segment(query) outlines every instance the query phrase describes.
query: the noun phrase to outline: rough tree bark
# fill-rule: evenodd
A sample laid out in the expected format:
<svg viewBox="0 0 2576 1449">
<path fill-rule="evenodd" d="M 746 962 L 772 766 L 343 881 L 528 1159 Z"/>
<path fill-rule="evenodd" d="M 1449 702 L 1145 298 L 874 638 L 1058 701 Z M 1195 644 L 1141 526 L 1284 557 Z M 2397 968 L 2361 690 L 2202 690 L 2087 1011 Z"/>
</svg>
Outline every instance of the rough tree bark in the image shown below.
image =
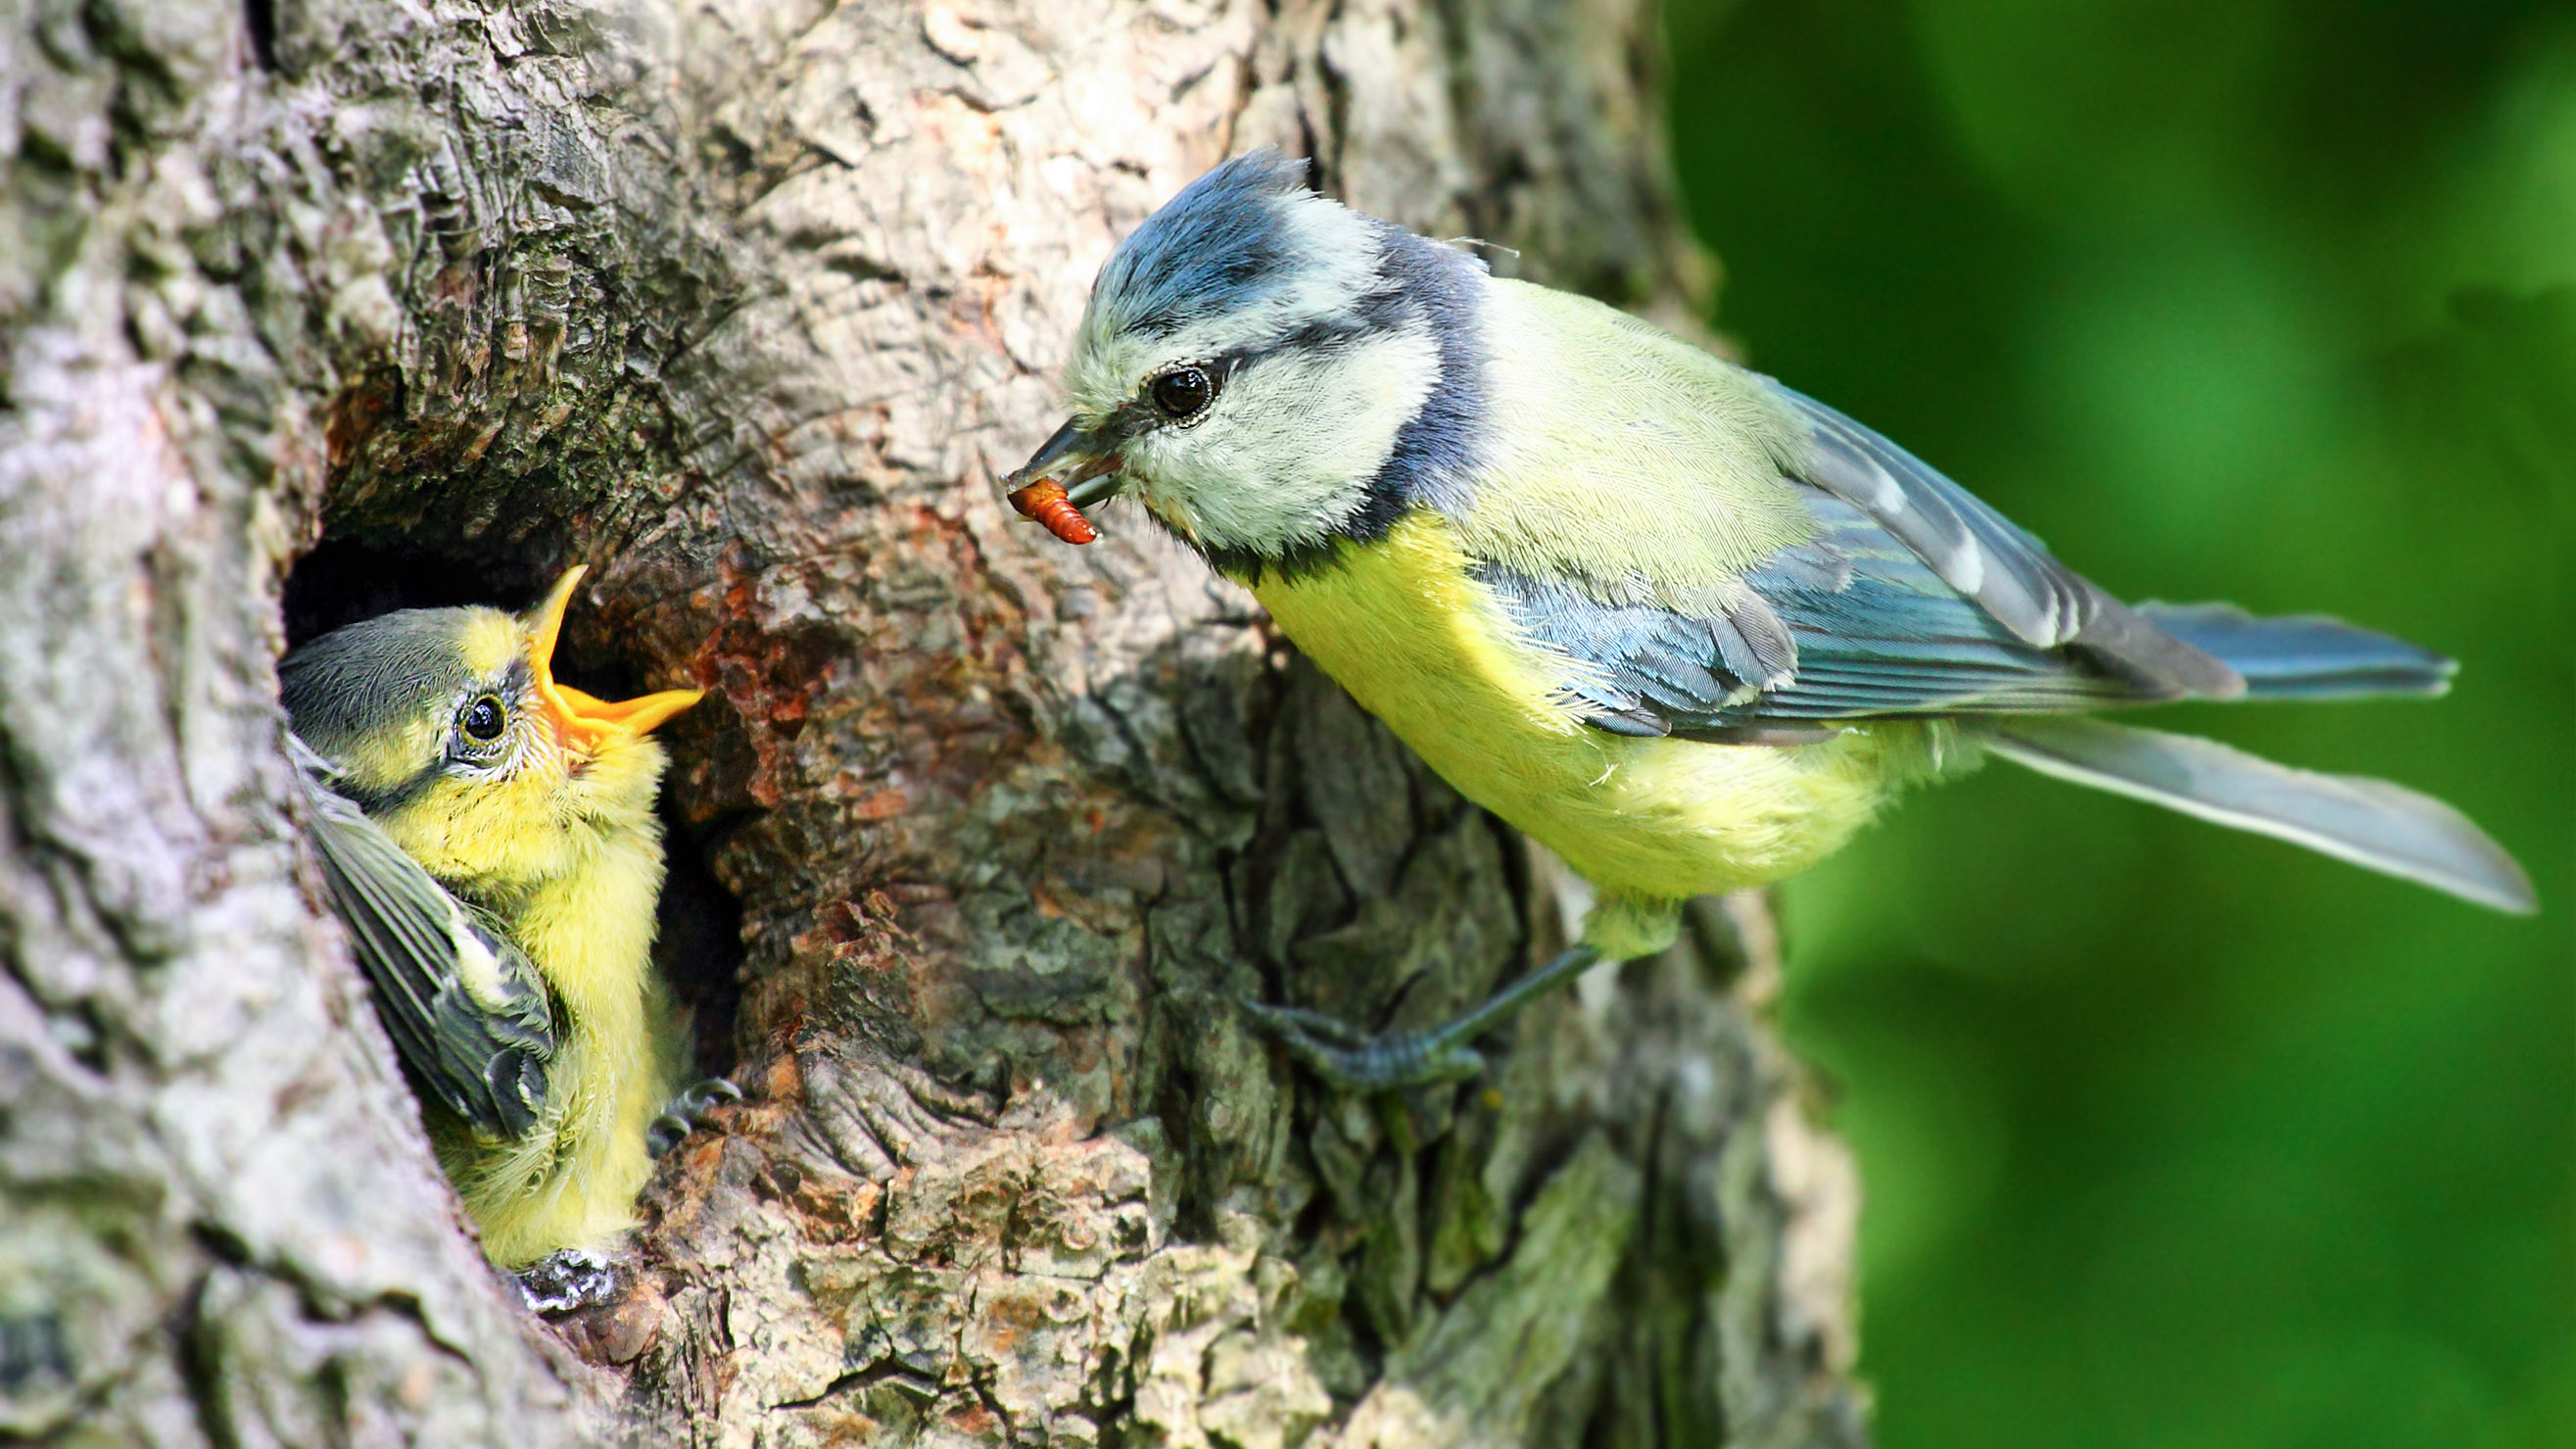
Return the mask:
<svg viewBox="0 0 2576 1449">
<path fill-rule="evenodd" d="M 1671 213 L 1651 95 L 1652 19 L 1636 0 L 1107 0 L 825 4 L 768 0 L 16 0 L 0 49 L 0 802 L 0 1436 L 82 1445 L 555 1444 L 1789 1445 L 1860 1441 L 1845 1291 L 1855 1194 L 1838 1148 L 1803 1124 L 1793 1069 L 1761 1025 L 1760 907 L 1709 908 L 1691 947 L 1601 978 L 1522 1021 L 1487 1081 L 1375 1107 L 1323 1096 L 1245 1025 L 1236 992 L 1418 1024 L 1460 1008 L 1561 933 L 1561 880 L 1284 650 L 1248 602 L 1127 514 L 1079 553 L 1011 522 L 992 483 L 1052 426 L 1052 368 L 1109 245 L 1201 166 L 1261 140 L 1314 156 L 1330 190 L 1405 224 L 1521 249 L 1496 265 L 1683 316 L 1703 285 Z M 711 701 L 676 728 L 666 958 L 700 1010 L 704 1057 L 752 1090 L 665 1163 L 622 1301 L 552 1325 L 530 1319 L 461 1232 L 290 819 L 272 663 L 289 637 L 398 603 L 522 602 L 570 561 L 594 567 L 566 654 L 583 684 L 708 686 Z"/>
</svg>

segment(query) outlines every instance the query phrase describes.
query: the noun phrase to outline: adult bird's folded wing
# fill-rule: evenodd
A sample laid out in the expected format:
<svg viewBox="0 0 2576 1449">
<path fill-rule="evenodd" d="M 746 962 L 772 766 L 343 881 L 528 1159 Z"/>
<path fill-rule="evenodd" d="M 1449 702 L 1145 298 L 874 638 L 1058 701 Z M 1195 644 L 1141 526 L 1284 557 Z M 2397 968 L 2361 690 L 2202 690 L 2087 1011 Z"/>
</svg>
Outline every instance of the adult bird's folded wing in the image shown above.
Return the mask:
<svg viewBox="0 0 2576 1449">
<path fill-rule="evenodd" d="M 1768 379 L 1759 380 L 1802 432 L 1803 454 L 1787 461 L 1775 487 L 1804 514 L 1813 536 L 1755 563 L 1738 579 L 1711 579 L 1691 609 L 1603 596 L 1590 584 L 1479 562 L 1475 574 L 1527 638 L 1572 660 L 1565 687 L 1595 726 L 1615 732 L 1789 745 L 1843 724 L 1881 717 L 1960 717 L 2071 711 L 2245 694 L 2248 682 L 2194 636 L 2161 626 L 2165 617 L 2242 642 L 2213 610 L 2177 610 L 2160 617 L 2129 606 L 2057 561 L 2041 543 L 1955 483 L 1867 427 Z"/>
<path fill-rule="evenodd" d="M 381 1020 L 418 1087 L 482 1131 L 507 1138 L 532 1127 L 547 1103 L 547 1069 L 558 1043 L 544 984 L 529 959 L 433 878 L 350 800 L 331 789 L 332 765 L 290 734 L 289 746 L 306 807 L 306 830 L 321 860 L 331 898 L 373 989 Z"/>
<path fill-rule="evenodd" d="M 1838 724 L 1888 717 L 1942 717 L 2073 711 L 2165 701 L 2190 691 L 2105 660 L 2081 644 L 2034 645 L 1977 599 L 1962 592 L 1872 512 L 1811 482 L 1783 478 L 1779 486 L 1797 497 L 1816 531 L 1813 540 L 1773 555 L 1744 576 L 1733 611 L 1700 613 L 1597 599 L 1572 580 L 1538 580 L 1485 564 L 1475 574 L 1526 637 L 1573 660 L 1565 688 L 1586 705 L 1591 724 L 1618 733 L 1791 743 Z M 1777 639 L 1759 658 L 1746 645 Z"/>
</svg>

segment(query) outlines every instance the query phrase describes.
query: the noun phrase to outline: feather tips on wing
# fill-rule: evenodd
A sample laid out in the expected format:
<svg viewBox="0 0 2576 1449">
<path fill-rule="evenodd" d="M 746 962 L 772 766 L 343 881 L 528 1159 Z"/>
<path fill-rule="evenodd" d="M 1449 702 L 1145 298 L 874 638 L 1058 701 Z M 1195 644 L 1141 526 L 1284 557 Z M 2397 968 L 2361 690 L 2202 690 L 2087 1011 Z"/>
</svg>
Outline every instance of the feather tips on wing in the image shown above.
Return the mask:
<svg viewBox="0 0 2576 1449">
<path fill-rule="evenodd" d="M 1917 555 L 1952 589 L 1975 600 L 2017 637 L 2034 646 L 2054 646 L 2074 638 L 2099 604 L 2100 592 L 2049 556 L 2037 540 L 1889 440 L 1833 409 L 1775 382 L 1772 386 L 1810 428 L 1814 451 L 1805 470 L 1806 481 L 1856 506 Z"/>
<path fill-rule="evenodd" d="M 2115 671 L 2130 676 L 2143 692 L 2227 699 L 2243 693 L 2244 683 L 2224 663 L 2172 636 L 2051 556 L 2040 542 L 1963 488 L 1881 435 L 1822 404 L 1773 381 L 1772 387 L 1809 428 L 1814 450 L 1803 471 L 1806 482 L 1858 508 L 1923 561 L 1944 584 L 1979 607 L 2024 643 L 2041 648 L 2075 644 Z"/>
<path fill-rule="evenodd" d="M 307 832 L 320 856 L 333 903 L 371 985 L 388 1033 L 410 1073 L 437 1100 L 485 1132 L 511 1137 L 529 1130 L 543 1110 L 548 1092 L 546 1071 L 558 1044 L 546 991 L 533 963 L 426 872 L 352 802 L 329 787 L 333 767 L 292 735 L 288 741 L 306 804 Z"/>
</svg>

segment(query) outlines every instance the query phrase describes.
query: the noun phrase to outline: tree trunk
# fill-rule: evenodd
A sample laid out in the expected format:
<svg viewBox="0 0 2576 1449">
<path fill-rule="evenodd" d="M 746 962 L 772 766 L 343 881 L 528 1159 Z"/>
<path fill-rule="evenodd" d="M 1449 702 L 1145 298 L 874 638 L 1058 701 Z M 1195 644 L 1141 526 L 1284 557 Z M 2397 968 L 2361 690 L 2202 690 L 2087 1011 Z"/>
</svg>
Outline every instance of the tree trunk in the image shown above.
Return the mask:
<svg viewBox="0 0 2576 1449">
<path fill-rule="evenodd" d="M 1124 511 L 1078 552 L 1012 520 L 994 485 L 1054 424 L 1053 369 L 1109 246 L 1199 168 L 1259 141 L 1311 155 L 1334 193 L 1412 227 L 1493 241 L 1496 267 L 1687 317 L 1702 285 L 1663 176 L 1650 18 L 1633 0 L 1077 0 L 1052 4 L 386 0 L 19 0 L 0 57 L 9 153 L 0 219 L 0 802 L 0 1436 L 97 1445 L 472 1444 L 1786 1445 L 1861 1441 L 1846 1297 L 1855 1191 L 1839 1147 L 1804 1125 L 1793 1068 L 1758 1021 L 1772 966 L 1758 902 L 1710 903 L 1684 949 L 1597 978 L 1519 1023 L 1484 1081 L 1374 1105 L 1326 1095 L 1247 1025 L 1238 994 L 1421 1025 L 1460 1009 L 1559 939 L 1576 883 L 1452 793 L 1272 635 L 1249 600 Z M 273 664 L 286 641 L 399 603 L 524 602 L 571 561 L 593 566 L 562 657 L 593 688 L 705 685 L 710 701 L 674 727 L 664 965 L 698 1009 L 702 1058 L 751 1092 L 664 1161 L 621 1300 L 551 1324 L 531 1318 L 463 1232 L 291 820 Z"/>
</svg>

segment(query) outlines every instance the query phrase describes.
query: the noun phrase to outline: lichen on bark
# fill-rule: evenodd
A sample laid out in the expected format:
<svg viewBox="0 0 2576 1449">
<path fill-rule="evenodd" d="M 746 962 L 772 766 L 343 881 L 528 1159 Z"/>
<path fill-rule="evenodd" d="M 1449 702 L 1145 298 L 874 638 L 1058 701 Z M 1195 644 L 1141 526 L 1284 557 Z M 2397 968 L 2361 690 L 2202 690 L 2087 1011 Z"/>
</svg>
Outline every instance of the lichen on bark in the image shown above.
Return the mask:
<svg viewBox="0 0 2576 1449">
<path fill-rule="evenodd" d="M 1629 0 L 826 4 L 411 0 L 38 0 L 0 61 L 13 143 L 0 176 L 0 522 L 13 556 L 0 596 L 0 1431 L 70 1443 L 1310 1444 L 1845 1444 L 1862 1438 L 1848 1322 L 1849 1165 L 1800 1113 L 1797 1071 L 1762 1026 L 1759 906 L 1704 909 L 1684 950 L 1597 976 L 1516 1026 L 1486 1081 L 1374 1105 L 1324 1094 L 1246 1024 L 1239 994 L 1418 1024 L 1462 1007 L 1561 936 L 1571 881 L 1442 784 L 1270 633 L 1248 598 L 1126 513 L 1078 552 L 1013 521 L 992 483 L 1052 426 L 1052 375 L 1097 263 L 1163 196 L 1230 149 L 1281 143 L 1351 202 L 1434 234 L 1482 238 L 1497 266 L 1677 317 L 1696 313 L 1706 270 L 1676 227 L 1660 156 L 1651 16 Z M 565 651 L 575 681 L 708 687 L 710 702 L 672 729 L 670 967 L 701 1007 L 703 1057 L 751 1090 L 665 1162 L 621 1300 L 550 1326 L 526 1317 L 466 1240 L 294 837 L 272 667 L 285 639 L 396 603 L 522 600 L 573 561 L 594 568 Z"/>
</svg>

